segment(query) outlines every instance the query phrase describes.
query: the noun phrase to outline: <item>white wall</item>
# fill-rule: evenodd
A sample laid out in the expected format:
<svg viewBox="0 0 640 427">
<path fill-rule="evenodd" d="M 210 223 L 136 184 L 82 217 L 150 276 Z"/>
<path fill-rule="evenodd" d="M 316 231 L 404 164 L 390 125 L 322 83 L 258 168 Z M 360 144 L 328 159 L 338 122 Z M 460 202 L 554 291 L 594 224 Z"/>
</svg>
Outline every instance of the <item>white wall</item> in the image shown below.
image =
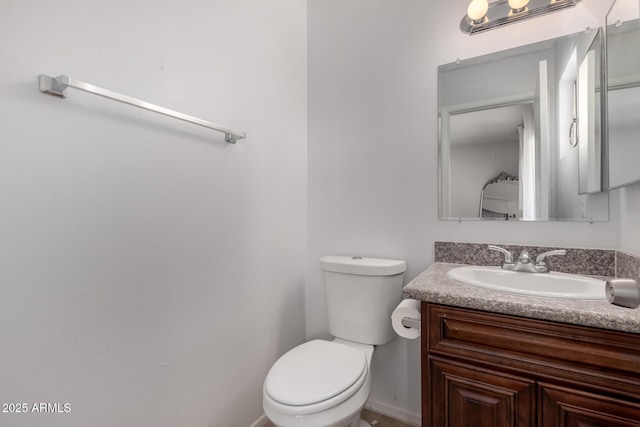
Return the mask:
<svg viewBox="0 0 640 427">
<path fill-rule="evenodd" d="M 565 246 L 616 248 L 620 242 L 617 194 L 612 194 L 610 222 L 593 224 L 556 222 L 546 223 L 437 221 L 437 65 L 563 35 L 602 25 L 608 5 L 600 0 L 583 0 L 576 8 L 479 35 L 466 36 L 457 28 L 468 4 L 468 0 L 430 1 L 408 0 L 312 0 L 308 2 L 309 84 L 309 235 L 307 299 L 307 333 L 309 337 L 326 336 L 327 330 L 322 283 L 318 262 L 320 256 L 330 254 L 352 254 L 406 259 L 408 263 L 407 282 L 433 261 L 433 245 L 436 240 L 543 244 Z M 414 414 L 419 414 L 419 344 L 398 339 L 377 349 L 374 360 L 372 400 Z"/>
<path fill-rule="evenodd" d="M 454 145 L 451 148 L 451 217 L 468 218 L 477 218 L 479 214 L 480 197 L 485 184 L 502 172 L 517 176 L 519 175 L 519 141 L 513 141 L 499 142 L 484 144 Z M 516 205 L 517 209 L 517 184 L 516 187 Z"/>
<path fill-rule="evenodd" d="M 67 414 L 0 414 L 1 426 L 128 426 L 248 426 L 262 415 L 261 388 L 265 373 L 278 356 L 305 339 L 304 284 L 306 257 L 306 3 L 295 0 L 257 1 L 253 0 L 160 2 L 150 1 L 62 1 L 4 0 L 0 17 L 0 130 L 0 337 L 0 402 L 69 402 L 72 410 Z M 248 138 L 233 146 L 225 143 L 221 134 L 70 89 L 67 100 L 42 95 L 37 89 L 37 74 L 63 74 L 247 132 Z"/>
<path fill-rule="evenodd" d="M 640 255 L 640 184 L 636 184 L 614 191 L 620 193 L 621 206 L 620 219 L 620 249 Z"/>
</svg>

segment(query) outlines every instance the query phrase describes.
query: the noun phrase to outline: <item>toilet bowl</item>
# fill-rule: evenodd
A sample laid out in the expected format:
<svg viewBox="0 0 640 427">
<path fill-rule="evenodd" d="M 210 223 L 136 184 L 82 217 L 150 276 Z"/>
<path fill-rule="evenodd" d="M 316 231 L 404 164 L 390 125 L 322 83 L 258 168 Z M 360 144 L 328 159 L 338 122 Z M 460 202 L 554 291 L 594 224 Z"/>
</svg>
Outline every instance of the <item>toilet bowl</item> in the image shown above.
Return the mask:
<svg viewBox="0 0 640 427">
<path fill-rule="evenodd" d="M 359 417 L 371 390 L 371 361 L 375 346 L 385 344 L 394 339 L 396 335 L 391 326 L 390 315 L 400 300 L 406 262 L 402 261 L 356 257 L 330 256 L 321 258 L 329 324 L 329 332 L 336 338 L 332 341 L 314 340 L 297 346 L 279 358 L 269 371 L 263 386 L 263 406 L 266 415 L 277 427 L 361 427 L 370 426 Z"/>
<path fill-rule="evenodd" d="M 360 415 L 369 395 L 371 383 L 370 368 L 374 346 L 336 339 L 332 341 L 315 340 L 300 345 L 281 357 L 271 369 L 263 385 L 263 407 L 268 418 L 278 427 L 302 426 L 307 427 L 362 427 L 370 425 L 360 419 Z"/>
</svg>

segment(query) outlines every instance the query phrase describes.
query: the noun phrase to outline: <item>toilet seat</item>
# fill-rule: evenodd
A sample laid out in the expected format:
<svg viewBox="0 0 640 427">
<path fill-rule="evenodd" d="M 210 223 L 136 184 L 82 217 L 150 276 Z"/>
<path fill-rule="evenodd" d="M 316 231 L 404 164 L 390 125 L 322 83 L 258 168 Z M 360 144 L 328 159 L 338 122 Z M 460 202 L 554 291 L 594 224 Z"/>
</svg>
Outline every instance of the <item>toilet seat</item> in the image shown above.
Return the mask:
<svg viewBox="0 0 640 427">
<path fill-rule="evenodd" d="M 291 350 L 280 358 L 272 367 L 264 383 L 264 390 L 274 406 L 284 413 L 299 414 L 308 414 L 321 411 L 339 404 L 354 395 L 362 386 L 368 375 L 368 367 L 367 358 L 364 352 L 353 347 L 332 341 L 315 340 L 303 344 Z"/>
</svg>

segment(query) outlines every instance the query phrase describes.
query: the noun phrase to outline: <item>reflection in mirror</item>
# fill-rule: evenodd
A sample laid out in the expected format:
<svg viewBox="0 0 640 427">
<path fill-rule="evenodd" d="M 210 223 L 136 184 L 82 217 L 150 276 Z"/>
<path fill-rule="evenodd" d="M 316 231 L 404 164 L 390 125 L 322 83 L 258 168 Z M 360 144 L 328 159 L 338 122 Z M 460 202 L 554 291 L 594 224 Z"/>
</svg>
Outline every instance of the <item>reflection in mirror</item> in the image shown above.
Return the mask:
<svg viewBox="0 0 640 427">
<path fill-rule="evenodd" d="M 639 0 L 616 0 L 607 18 L 606 37 L 607 59 L 607 105 L 608 127 L 609 181 L 609 188 L 617 188 L 640 181 L 640 169 L 638 165 L 640 154 L 640 37 Z"/>
<path fill-rule="evenodd" d="M 515 219 L 523 216 L 519 198 L 520 186 L 520 168 L 519 163 L 521 148 L 520 135 L 524 135 L 523 124 L 525 117 L 532 121 L 533 113 L 531 103 L 516 103 L 516 104 L 465 112 L 456 112 L 449 116 L 449 125 L 450 169 L 457 172 L 451 176 L 451 216 L 469 218 L 476 216 L 484 218 L 495 217 L 505 219 Z M 480 191 L 478 193 L 478 184 L 482 184 Z"/>
<path fill-rule="evenodd" d="M 578 130 L 579 160 L 579 194 L 599 193 L 602 189 L 602 169 L 601 164 L 602 160 L 601 131 L 600 125 L 601 111 L 601 49 L 602 45 L 600 30 L 587 51 L 579 67 L 577 83 L 577 96 L 578 112 L 577 116 Z"/>
<path fill-rule="evenodd" d="M 608 220 L 608 194 L 578 195 L 578 149 L 572 143 L 571 133 L 575 133 L 575 84 L 578 74 L 578 66 L 595 37 L 595 30 L 440 66 L 438 72 L 439 103 L 440 219 L 520 220 L 529 221 L 551 220 L 604 221 Z"/>
</svg>

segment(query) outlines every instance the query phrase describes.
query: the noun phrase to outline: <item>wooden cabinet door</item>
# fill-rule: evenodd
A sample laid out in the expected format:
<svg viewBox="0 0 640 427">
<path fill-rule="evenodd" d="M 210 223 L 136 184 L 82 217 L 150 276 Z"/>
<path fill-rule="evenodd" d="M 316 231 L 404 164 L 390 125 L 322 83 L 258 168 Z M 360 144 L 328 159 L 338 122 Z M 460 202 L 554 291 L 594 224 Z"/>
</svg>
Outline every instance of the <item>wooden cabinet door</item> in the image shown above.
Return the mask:
<svg viewBox="0 0 640 427">
<path fill-rule="evenodd" d="M 539 419 L 541 427 L 640 427 L 640 402 L 636 403 L 567 388 L 555 385 L 540 383 L 539 388 L 540 394 Z"/>
<path fill-rule="evenodd" d="M 456 362 L 452 362 L 435 357 L 429 357 L 428 364 L 430 406 L 426 412 L 429 419 L 423 421 L 423 425 L 435 427 L 535 427 L 535 412 L 536 386 L 535 381 Z"/>
</svg>

